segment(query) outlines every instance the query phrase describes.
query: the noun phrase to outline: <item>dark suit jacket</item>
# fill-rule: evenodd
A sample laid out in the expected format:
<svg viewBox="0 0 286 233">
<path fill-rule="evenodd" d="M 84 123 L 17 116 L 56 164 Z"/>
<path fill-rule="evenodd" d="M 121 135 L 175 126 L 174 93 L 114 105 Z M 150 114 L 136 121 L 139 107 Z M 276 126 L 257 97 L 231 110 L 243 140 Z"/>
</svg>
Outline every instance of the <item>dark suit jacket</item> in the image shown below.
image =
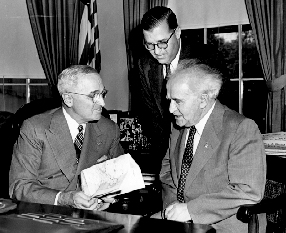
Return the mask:
<svg viewBox="0 0 286 233">
<path fill-rule="evenodd" d="M 99 159 L 106 154 L 109 160 L 124 153 L 119 143 L 120 133 L 118 126 L 112 121 L 103 117 L 97 122 L 87 124 L 85 132 L 83 146 L 78 165 L 76 162 L 76 153 L 68 126 L 61 107 L 50 111 L 25 120 L 21 128 L 20 135 L 14 147 L 9 177 L 9 192 L 11 198 L 15 198 L 19 200 L 47 204 L 54 204 L 56 194 L 60 191 L 77 190 L 78 176 L 82 170 L 96 164 Z"/>
<path fill-rule="evenodd" d="M 143 130 L 151 140 L 151 149 L 152 159 L 154 163 L 158 164 L 158 168 L 157 173 L 159 173 L 162 160 L 167 150 L 171 127 L 171 121 L 172 117 L 169 112 L 169 101 L 166 100 L 166 93 L 162 94 L 162 89 L 164 77 L 163 74 L 163 65 L 153 58 L 148 51 L 145 51 L 145 55 L 138 61 L 139 79 L 135 84 L 134 83 L 136 91 L 134 91 L 133 100 L 136 106 L 137 113 L 143 126 Z M 197 58 L 202 60 L 206 53 L 205 52 L 206 48 L 202 45 L 200 48 L 196 47 L 196 50 L 192 49 L 189 45 L 182 45 L 179 61 L 180 60 L 190 58 Z"/>
<path fill-rule="evenodd" d="M 256 124 L 252 121 L 222 105 L 217 101 L 213 110 L 205 126 L 195 153 L 193 161 L 186 180 L 184 195 L 190 215 L 195 223 L 208 224 L 214 224 L 214 228 L 220 228 L 226 230 L 216 232 L 247 232 L 247 225 L 236 219 L 236 213 L 240 205 L 257 203 L 262 199 L 266 180 L 266 157 L 262 137 Z M 171 136 L 171 142 L 170 147 L 163 161 L 160 176 L 163 186 L 163 198 L 164 208 L 176 200 L 177 189 L 185 143 L 186 129 L 178 130 L 174 129 Z"/>
</svg>

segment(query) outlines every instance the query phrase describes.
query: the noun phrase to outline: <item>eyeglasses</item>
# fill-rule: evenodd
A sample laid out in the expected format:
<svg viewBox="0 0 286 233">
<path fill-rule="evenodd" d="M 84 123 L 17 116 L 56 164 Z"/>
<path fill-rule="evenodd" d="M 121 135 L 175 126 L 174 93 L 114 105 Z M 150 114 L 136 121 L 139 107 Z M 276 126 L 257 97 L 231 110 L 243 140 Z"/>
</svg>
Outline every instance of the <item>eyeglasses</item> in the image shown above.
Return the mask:
<svg viewBox="0 0 286 233">
<path fill-rule="evenodd" d="M 98 91 L 93 91 L 93 92 L 89 94 L 85 94 L 72 92 L 66 92 L 66 94 L 74 94 L 86 96 L 92 100 L 94 104 L 95 102 L 96 104 L 96 102 L 99 98 L 103 98 L 103 100 L 106 96 L 108 92 L 108 90 L 104 89 L 103 90 L 100 94 Z"/>
<path fill-rule="evenodd" d="M 175 29 L 174 29 L 170 36 L 166 41 L 162 41 L 155 44 L 153 43 L 145 43 L 145 46 L 147 50 L 153 50 L 155 49 L 155 45 L 160 49 L 166 49 L 168 47 L 168 43 L 171 38 L 175 32 L 177 30 Z"/>
</svg>

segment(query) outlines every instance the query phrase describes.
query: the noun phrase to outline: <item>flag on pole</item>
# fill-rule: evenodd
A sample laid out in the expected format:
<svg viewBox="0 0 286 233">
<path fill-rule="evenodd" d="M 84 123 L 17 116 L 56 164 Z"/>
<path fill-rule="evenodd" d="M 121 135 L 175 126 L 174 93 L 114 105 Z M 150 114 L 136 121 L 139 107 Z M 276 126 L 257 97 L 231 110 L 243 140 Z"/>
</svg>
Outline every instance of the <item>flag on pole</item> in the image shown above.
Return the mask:
<svg viewBox="0 0 286 233">
<path fill-rule="evenodd" d="M 79 64 L 85 65 L 89 65 L 96 69 L 99 73 L 101 68 L 101 58 L 99 46 L 99 34 L 97 16 L 97 7 L 96 0 L 81 1 L 85 4 L 81 19 L 79 37 Z"/>
</svg>

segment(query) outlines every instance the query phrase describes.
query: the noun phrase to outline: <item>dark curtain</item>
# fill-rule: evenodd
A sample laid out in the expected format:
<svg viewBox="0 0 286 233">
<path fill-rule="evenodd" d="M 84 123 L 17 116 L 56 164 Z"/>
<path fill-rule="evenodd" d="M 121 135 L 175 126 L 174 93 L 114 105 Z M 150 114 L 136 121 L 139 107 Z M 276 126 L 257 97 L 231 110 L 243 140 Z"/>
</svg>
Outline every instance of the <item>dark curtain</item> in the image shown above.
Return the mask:
<svg viewBox="0 0 286 233">
<path fill-rule="evenodd" d="M 247 11 L 256 42 L 265 78 L 269 92 L 268 93 L 266 116 L 266 132 L 274 132 L 285 131 L 285 86 L 286 82 L 285 67 L 285 60 L 286 26 L 286 2 L 283 0 L 276 0 L 272 1 L 266 0 L 245 0 Z"/>
<path fill-rule="evenodd" d="M 78 45 L 79 23 L 79 6 L 80 0 L 26 0 L 28 12 L 34 38 L 40 61 L 52 92 L 54 98 L 59 96 L 56 88 L 58 74 L 67 67 L 78 62 Z"/>
<path fill-rule="evenodd" d="M 156 6 L 167 6 L 168 2 L 168 0 L 149 0 L 148 3 L 148 9 L 150 9 Z"/>
<path fill-rule="evenodd" d="M 247 11 L 254 35 L 262 66 L 268 90 L 268 95 L 266 115 L 266 133 L 285 131 L 285 86 L 286 82 L 285 67 L 285 58 L 286 22 L 286 2 L 283 0 L 276 0 L 272 1 L 266 0 L 245 0 Z M 285 184 L 271 180 L 272 178 L 267 176 L 267 180 L 265 190 L 264 199 L 271 199 L 276 197 L 285 192 L 286 188 Z M 276 223 L 282 221 L 282 213 L 278 211 L 271 214 L 267 214 L 267 222 Z"/>
<path fill-rule="evenodd" d="M 127 59 L 128 74 L 129 86 L 129 111 L 132 107 L 132 92 L 137 88 L 133 88 L 132 77 L 137 74 L 134 69 L 134 65 L 142 53 L 146 52 L 143 43 L 143 39 L 142 32 L 140 28 L 140 23 L 143 15 L 150 9 L 156 6 L 167 6 L 168 0 L 123 0 L 124 30 L 125 28 L 125 39 Z"/>
</svg>

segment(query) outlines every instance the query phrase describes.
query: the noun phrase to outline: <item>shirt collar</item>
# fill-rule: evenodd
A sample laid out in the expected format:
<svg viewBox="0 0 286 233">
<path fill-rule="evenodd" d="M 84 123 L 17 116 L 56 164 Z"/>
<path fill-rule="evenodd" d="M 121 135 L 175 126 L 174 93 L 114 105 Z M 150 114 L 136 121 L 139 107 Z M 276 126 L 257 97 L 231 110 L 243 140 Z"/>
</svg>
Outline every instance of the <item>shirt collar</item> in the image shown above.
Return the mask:
<svg viewBox="0 0 286 233">
<path fill-rule="evenodd" d="M 64 108 L 61 109 L 63 109 L 63 113 L 67 122 L 73 141 L 78 133 L 78 128 L 79 124 L 68 114 Z M 84 134 L 86 126 L 86 124 L 81 124 L 83 127 L 83 134 Z"/>
<path fill-rule="evenodd" d="M 197 133 L 200 135 L 202 135 L 202 133 L 207 121 L 209 118 L 209 117 L 213 110 L 215 105 L 215 104 L 214 102 L 212 106 L 209 110 L 205 116 L 195 125 Z"/>
<path fill-rule="evenodd" d="M 172 74 L 176 68 L 177 68 L 179 60 L 181 49 L 181 38 L 180 41 L 179 49 L 175 58 L 170 64 L 170 68 Z M 166 76 L 166 67 L 164 64 L 164 76 Z"/>
<path fill-rule="evenodd" d="M 179 60 L 181 49 L 181 40 L 180 38 L 180 43 L 178 52 L 174 60 L 171 62 L 170 67 L 172 74 L 176 68 L 177 68 Z"/>
</svg>

